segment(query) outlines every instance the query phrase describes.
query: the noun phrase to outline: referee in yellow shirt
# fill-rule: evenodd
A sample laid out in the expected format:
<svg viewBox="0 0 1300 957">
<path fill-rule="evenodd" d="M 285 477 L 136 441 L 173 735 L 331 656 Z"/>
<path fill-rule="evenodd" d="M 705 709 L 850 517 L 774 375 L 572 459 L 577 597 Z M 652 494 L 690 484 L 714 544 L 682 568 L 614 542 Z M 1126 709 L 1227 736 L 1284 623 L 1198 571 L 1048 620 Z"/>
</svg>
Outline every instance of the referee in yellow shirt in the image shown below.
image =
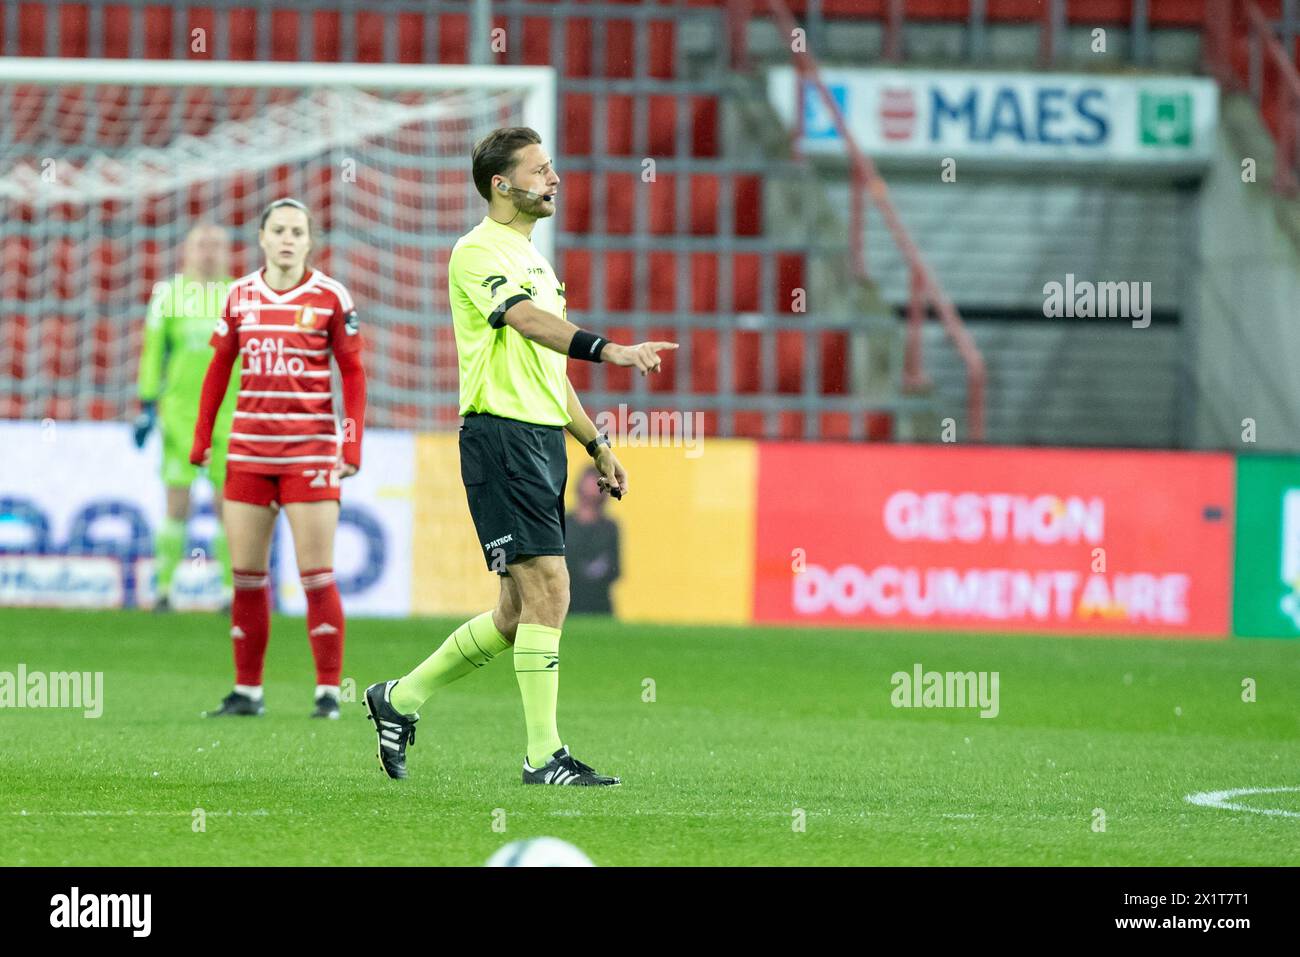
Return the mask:
<svg viewBox="0 0 1300 957">
<path fill-rule="evenodd" d="M 592 455 L 602 489 L 619 498 L 628 491 L 625 471 L 584 410 L 567 376 L 567 358 L 635 367 L 643 374 L 660 370 L 660 351 L 677 349 L 675 342 L 649 342 L 623 347 L 567 322 L 564 287 L 530 239 L 537 220 L 553 215 L 560 180 L 534 129 L 514 127 L 495 130 L 474 147 L 471 167 L 476 188 L 488 203 L 487 217 L 456 243 L 449 261 L 450 298 L 459 362 L 461 471 L 471 513 L 488 568 L 501 576 L 498 606 L 459 626 L 431 656 L 402 678 L 371 684 L 364 697 L 377 731 L 380 764 L 391 778 L 406 778 L 405 751 L 413 741 L 419 709 L 435 690 L 477 669 L 511 648 L 525 714 L 528 744 L 522 773 L 524 784 L 617 786 L 620 782 L 575 759 L 559 737 L 556 721 L 560 636 L 569 603 L 569 578 L 564 555 L 564 496 L 567 474 L 565 429 Z"/>
</svg>

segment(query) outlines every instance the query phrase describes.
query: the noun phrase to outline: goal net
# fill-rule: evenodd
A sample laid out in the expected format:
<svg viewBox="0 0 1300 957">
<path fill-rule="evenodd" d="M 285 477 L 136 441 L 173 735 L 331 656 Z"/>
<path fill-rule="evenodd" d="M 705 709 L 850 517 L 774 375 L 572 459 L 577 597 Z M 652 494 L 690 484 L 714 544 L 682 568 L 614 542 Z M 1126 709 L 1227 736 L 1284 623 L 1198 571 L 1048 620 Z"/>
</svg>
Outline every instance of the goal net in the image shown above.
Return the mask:
<svg viewBox="0 0 1300 957">
<path fill-rule="evenodd" d="M 0 419 L 123 419 L 132 415 L 145 312 L 154 284 L 178 271 L 185 234 L 200 221 L 227 227 L 232 243 L 231 275 L 239 276 L 262 266 L 256 235 L 260 211 L 273 199 L 292 195 L 311 206 L 316 234 L 311 263 L 346 284 L 356 301 L 367 343 L 368 421 L 371 426 L 436 429 L 456 421 L 457 364 L 448 311 L 446 265 L 452 244 L 485 214 L 468 169 L 470 152 L 476 140 L 495 127 L 528 124 L 554 143 L 554 76 L 550 68 L 29 59 L 0 59 L 0 269 Z M 547 254 L 553 238 L 544 223 L 534 239 Z"/>
</svg>

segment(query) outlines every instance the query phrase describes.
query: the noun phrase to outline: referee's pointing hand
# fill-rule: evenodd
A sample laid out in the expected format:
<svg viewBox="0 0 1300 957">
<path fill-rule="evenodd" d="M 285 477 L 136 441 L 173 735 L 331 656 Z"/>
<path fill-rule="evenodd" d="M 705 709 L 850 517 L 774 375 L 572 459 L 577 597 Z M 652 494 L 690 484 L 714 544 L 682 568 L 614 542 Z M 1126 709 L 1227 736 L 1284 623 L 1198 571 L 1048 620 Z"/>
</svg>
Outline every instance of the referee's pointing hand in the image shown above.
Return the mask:
<svg viewBox="0 0 1300 957">
<path fill-rule="evenodd" d="M 621 366 L 629 366 L 637 368 L 643 375 L 660 370 L 662 360 L 658 353 L 662 351 L 670 351 L 678 349 L 678 343 L 657 341 L 653 342 L 645 342 L 632 346 L 624 346 L 608 342 L 601 354 L 602 361 Z"/>
</svg>

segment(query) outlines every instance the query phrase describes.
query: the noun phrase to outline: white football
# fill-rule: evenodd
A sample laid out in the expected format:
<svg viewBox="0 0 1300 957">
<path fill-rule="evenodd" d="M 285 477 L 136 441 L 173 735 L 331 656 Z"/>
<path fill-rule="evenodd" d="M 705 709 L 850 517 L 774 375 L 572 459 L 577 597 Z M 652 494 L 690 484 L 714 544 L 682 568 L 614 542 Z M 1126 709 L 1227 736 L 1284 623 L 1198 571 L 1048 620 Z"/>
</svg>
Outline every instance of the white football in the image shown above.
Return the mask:
<svg viewBox="0 0 1300 957">
<path fill-rule="evenodd" d="M 488 867 L 594 867 L 593 862 L 577 847 L 565 841 L 551 837 L 539 837 L 512 842 L 499 849 L 487 862 Z"/>
</svg>

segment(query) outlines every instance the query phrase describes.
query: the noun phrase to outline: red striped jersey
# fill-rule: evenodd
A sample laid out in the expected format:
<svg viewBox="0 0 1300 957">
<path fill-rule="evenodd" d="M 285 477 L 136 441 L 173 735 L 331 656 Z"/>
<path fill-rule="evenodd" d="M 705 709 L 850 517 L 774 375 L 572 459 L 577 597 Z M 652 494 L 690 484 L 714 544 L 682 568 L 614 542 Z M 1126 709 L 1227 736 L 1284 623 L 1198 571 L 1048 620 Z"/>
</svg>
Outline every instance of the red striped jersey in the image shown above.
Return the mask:
<svg viewBox="0 0 1300 957">
<path fill-rule="evenodd" d="M 217 350 L 238 348 L 240 384 L 229 441 L 228 460 L 230 469 L 279 474 L 340 467 L 340 450 L 349 461 L 355 461 L 343 446 L 354 439 L 359 446 L 360 423 L 339 430 L 331 388 L 331 354 L 357 352 L 361 346 L 354 304 L 345 286 L 318 270 L 308 270 L 299 284 L 283 292 L 269 288 L 260 270 L 233 282 L 211 343 Z"/>
</svg>

